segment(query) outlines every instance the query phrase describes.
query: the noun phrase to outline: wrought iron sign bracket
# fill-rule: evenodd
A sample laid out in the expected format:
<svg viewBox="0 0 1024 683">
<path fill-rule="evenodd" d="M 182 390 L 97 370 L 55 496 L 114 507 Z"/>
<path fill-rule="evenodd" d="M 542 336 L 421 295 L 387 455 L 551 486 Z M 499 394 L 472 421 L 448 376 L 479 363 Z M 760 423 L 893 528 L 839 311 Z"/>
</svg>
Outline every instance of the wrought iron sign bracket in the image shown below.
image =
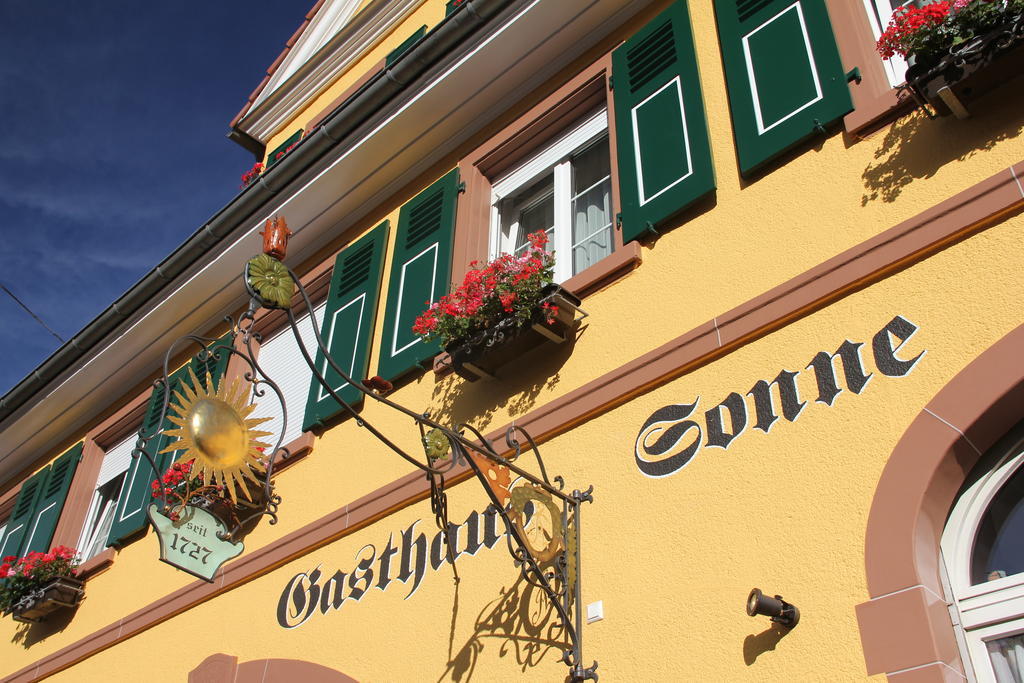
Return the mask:
<svg viewBox="0 0 1024 683">
<path fill-rule="evenodd" d="M 525 582 L 542 591 L 554 609 L 568 640 L 561 659 L 569 668 L 571 681 L 597 680 L 597 662 L 584 666 L 582 628 L 584 622 L 581 598 L 581 512 L 583 503 L 593 502 L 592 489 L 567 491 L 562 477 L 550 478 L 533 437 L 520 427 L 509 427 L 500 448 L 469 424 L 443 425 L 426 415 L 393 402 L 347 372 L 324 344 L 309 296 L 298 277 L 286 265 L 266 252 L 248 261 L 243 278 L 252 301 L 236 327 L 244 342 L 246 362 L 253 371 L 245 378 L 256 385 L 265 384 L 273 389 L 282 404 L 283 432 L 287 418 L 279 389 L 259 366 L 251 347 L 253 315 L 260 307 L 283 310 L 302 357 L 320 386 L 343 410 L 384 445 L 424 473 L 431 487 L 431 509 L 447 545 L 448 558 L 454 568 L 456 556 L 448 532 L 446 477 L 458 473 L 456 469 L 467 466 L 480 483 L 507 530 L 508 549 Z M 426 462 L 399 446 L 342 397 L 324 376 L 330 370 L 365 397 L 411 418 L 418 425 Z M 308 349 L 301 336 L 291 303 L 293 284 L 310 314 L 317 349 Z M 279 442 L 269 459 L 268 472 L 281 451 Z M 537 474 L 524 468 L 529 461 L 535 462 Z"/>
<path fill-rule="evenodd" d="M 210 582 L 222 563 L 242 552 L 241 537 L 252 522 L 266 515 L 274 525 L 280 500 L 271 481 L 275 464 L 291 455 L 281 444 L 289 420 L 282 390 L 258 363 L 254 345 L 262 340 L 253 327 L 259 308 L 283 310 L 299 350 L 316 381 L 341 409 L 389 449 L 423 472 L 429 481 L 431 509 L 447 545 L 448 558 L 454 569 L 456 556 L 448 530 L 446 477 L 471 473 L 478 479 L 507 532 L 508 549 L 524 580 L 544 594 L 554 610 L 568 641 L 561 655 L 573 681 L 597 680 L 597 662 L 585 667 L 583 656 L 581 586 L 581 516 L 583 503 L 593 502 L 592 489 L 566 491 L 562 477 L 550 478 L 534 439 L 522 427 L 511 426 L 498 446 L 468 423 L 449 427 L 386 398 L 386 391 L 375 391 L 343 369 L 323 342 L 308 294 L 295 274 L 282 261 L 289 232 L 283 220 L 272 222 L 264 233 L 264 253 L 247 262 L 243 278 L 251 298 L 249 308 L 231 323 L 230 342 L 193 335 L 176 340 L 165 352 L 163 374 L 153 385 L 163 398 L 159 413 L 141 429 L 132 457 L 144 457 L 154 472 L 154 502 L 148 506 L 149 520 L 158 532 L 162 560 Z M 329 370 L 369 399 L 410 417 L 418 427 L 425 458 L 408 453 L 345 400 L 324 376 Z M 292 306 L 293 284 L 312 317 L 317 349 L 311 351 L 302 339 Z M 259 426 L 272 418 L 251 418 L 257 403 L 269 393 L 280 407 L 280 431 L 275 435 L 260 430 Z M 210 375 L 209 367 L 226 368 L 229 358 L 240 358 L 244 367 L 242 377 L 229 381 Z M 177 455 L 173 483 L 160 479 L 167 452 Z M 196 348 L 191 363 L 171 373 L 171 361 L 189 347 Z M 274 444 L 259 440 L 274 435 Z"/>
</svg>

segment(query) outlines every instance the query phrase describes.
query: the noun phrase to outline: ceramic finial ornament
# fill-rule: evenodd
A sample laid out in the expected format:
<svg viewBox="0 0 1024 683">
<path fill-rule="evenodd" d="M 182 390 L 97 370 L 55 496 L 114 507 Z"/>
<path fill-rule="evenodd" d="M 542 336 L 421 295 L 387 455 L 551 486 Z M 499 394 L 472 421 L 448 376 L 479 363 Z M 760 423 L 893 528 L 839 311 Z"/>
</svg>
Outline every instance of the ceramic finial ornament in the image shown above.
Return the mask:
<svg viewBox="0 0 1024 683">
<path fill-rule="evenodd" d="M 286 256 L 288 238 L 293 234 L 288 227 L 283 216 L 276 216 L 267 220 L 264 229 L 260 234 L 263 236 L 263 253 L 282 261 Z"/>
</svg>

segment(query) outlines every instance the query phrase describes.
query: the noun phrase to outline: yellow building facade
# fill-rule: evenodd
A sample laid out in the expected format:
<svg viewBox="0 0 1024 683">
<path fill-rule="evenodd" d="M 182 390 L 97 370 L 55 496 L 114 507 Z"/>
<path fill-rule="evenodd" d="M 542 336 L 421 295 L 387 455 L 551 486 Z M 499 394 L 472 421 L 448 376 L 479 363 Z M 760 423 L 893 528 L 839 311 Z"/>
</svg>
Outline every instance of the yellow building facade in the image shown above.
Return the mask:
<svg viewBox="0 0 1024 683">
<path fill-rule="evenodd" d="M 548 477 L 594 498 L 580 505 L 578 544 L 562 549 L 578 571 L 582 671 L 609 680 L 766 680 L 1015 681 L 1024 673 L 1024 571 L 1021 553 L 1024 390 L 1021 247 L 1024 230 L 1024 97 L 1018 80 L 977 81 L 1018 57 L 1020 37 L 932 99 L 927 86 L 901 91 L 902 69 L 880 59 L 873 45 L 892 11 L 871 0 L 716 1 L 328 0 L 317 3 L 232 126 L 232 137 L 257 153 L 269 168 L 163 264 L 0 402 L 0 547 L 5 555 L 64 544 L 83 552 L 84 598 L 38 623 L 0 622 L 3 680 L 377 681 L 566 680 L 570 639 L 552 602 L 515 566 L 509 530 L 468 462 L 456 462 L 446 476 L 449 551 L 438 525 L 428 477 L 384 446 L 367 424 L 422 459 L 421 431 L 409 416 L 339 387 L 358 413 L 352 417 L 320 388 L 299 351 L 284 312 L 250 306 L 242 273 L 270 219 L 284 217 L 292 233 L 285 262 L 302 282 L 313 308 L 293 297 L 296 331 L 315 355 L 314 325 L 354 379 L 381 377 L 381 395 L 447 426 L 469 424 L 505 458 L 516 454 L 505 434 L 535 438 Z M 242 355 L 197 367 L 196 345 L 171 343 L 189 333 L 220 340 L 254 359 L 285 396 L 287 423 L 272 392 L 246 399 L 289 453 L 273 467 L 276 519 L 257 518 L 210 583 L 160 561 L 160 543 L 145 516 L 153 467 L 131 449 L 160 422 L 153 387 L 189 366 L 247 386 Z M 581 302 L 568 341 L 544 343 L 494 368 L 475 358 L 454 372 L 452 356 L 415 338 L 409 326 L 417 313 L 459 283 L 477 261 L 522 249 L 526 232 L 546 228 L 555 247 L 556 279 Z M 746 615 L 744 602 L 755 587 L 799 609 L 795 626 Z M 513 463 L 538 472 L 528 448 Z"/>
</svg>

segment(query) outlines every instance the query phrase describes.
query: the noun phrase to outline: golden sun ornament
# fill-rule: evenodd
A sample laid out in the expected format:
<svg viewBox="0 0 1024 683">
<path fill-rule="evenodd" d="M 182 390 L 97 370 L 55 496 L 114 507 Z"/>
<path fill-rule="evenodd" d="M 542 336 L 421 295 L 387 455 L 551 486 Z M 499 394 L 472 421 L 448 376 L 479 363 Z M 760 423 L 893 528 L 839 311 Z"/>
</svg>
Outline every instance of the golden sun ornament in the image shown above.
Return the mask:
<svg viewBox="0 0 1024 683">
<path fill-rule="evenodd" d="M 272 446 L 257 439 L 272 434 L 253 428 L 273 418 L 249 418 L 256 404 L 247 404 L 246 396 L 237 379 L 229 386 L 225 380 L 217 391 L 212 390 L 212 377 L 207 373 L 205 387 L 190 368 L 191 388 L 185 380 L 180 385 L 181 391 L 173 391 L 178 403 L 171 406 L 176 415 L 169 415 L 168 420 L 179 428 L 165 430 L 166 436 L 178 438 L 162 450 L 162 453 L 184 450 L 176 462 L 194 460 L 192 472 L 206 483 L 219 484 L 228 492 L 232 500 L 237 503 L 236 486 L 240 486 L 242 494 L 246 499 L 250 497 L 244 479 L 260 483 L 253 471 L 261 471 L 265 469 L 260 460 L 262 449 Z"/>
</svg>

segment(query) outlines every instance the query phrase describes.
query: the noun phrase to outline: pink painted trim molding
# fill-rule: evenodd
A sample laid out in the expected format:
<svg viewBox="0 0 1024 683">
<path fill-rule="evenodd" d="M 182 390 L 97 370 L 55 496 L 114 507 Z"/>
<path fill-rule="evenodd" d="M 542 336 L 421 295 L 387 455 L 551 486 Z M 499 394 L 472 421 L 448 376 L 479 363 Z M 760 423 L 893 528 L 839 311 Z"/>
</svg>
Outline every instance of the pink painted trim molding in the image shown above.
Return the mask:
<svg viewBox="0 0 1024 683">
<path fill-rule="evenodd" d="M 604 413 L 644 392 L 725 355 L 738 346 L 780 328 L 857 290 L 885 278 L 893 271 L 920 260 L 1024 207 L 1024 190 L 1017 179 L 1024 176 L 1023 161 L 856 246 L 569 393 L 516 420 L 540 442 L 548 439 L 595 415 Z M 213 584 L 198 580 L 2 679 L 6 681 L 33 681 L 54 673 L 233 588 L 247 582 L 400 509 L 426 498 L 429 492 L 424 477 L 417 471 L 343 506 L 268 546 L 227 564 Z M 873 598 L 883 596 L 885 581 L 873 579 L 869 565 L 869 586 Z M 457 483 L 470 475 L 464 465 L 451 473 L 449 483 Z M 956 418 L 956 412 L 941 402 L 929 407 Z M 506 427 L 487 435 L 500 444 Z M 927 597 L 919 611 L 931 613 Z M 873 506 L 868 539 L 875 519 Z M 894 582 L 907 588 L 918 583 Z M 982 442 L 965 432 L 976 445 Z"/>
</svg>

